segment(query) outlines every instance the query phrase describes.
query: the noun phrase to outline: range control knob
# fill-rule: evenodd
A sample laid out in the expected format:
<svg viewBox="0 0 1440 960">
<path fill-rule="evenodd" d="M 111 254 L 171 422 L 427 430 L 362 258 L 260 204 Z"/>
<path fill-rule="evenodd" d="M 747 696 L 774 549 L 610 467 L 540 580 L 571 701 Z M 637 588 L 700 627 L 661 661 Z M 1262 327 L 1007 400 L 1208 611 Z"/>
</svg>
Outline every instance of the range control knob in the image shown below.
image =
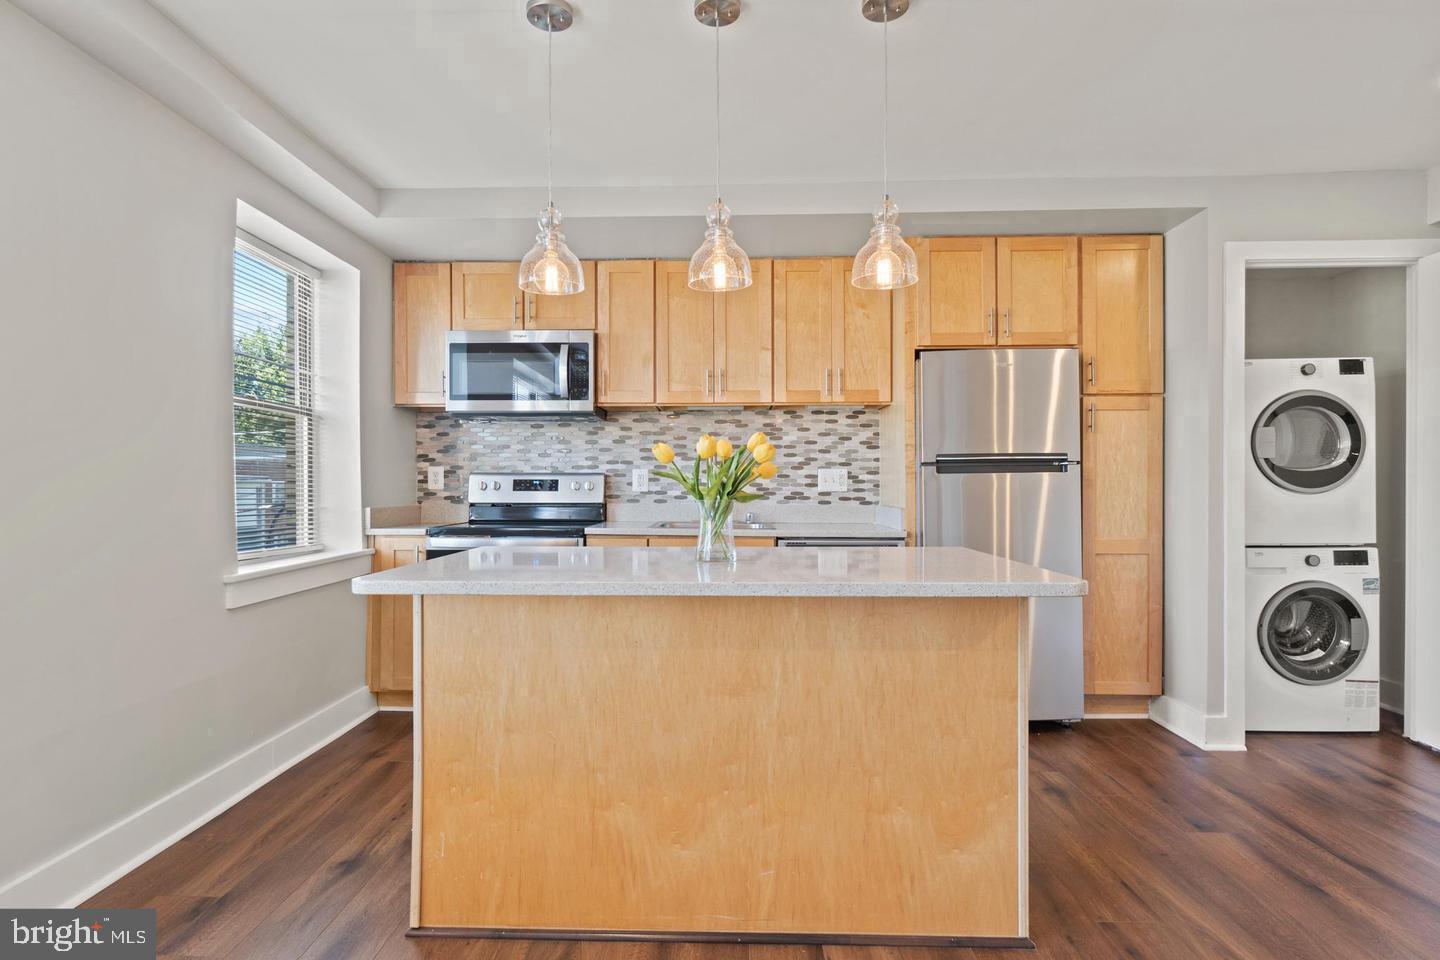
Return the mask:
<svg viewBox="0 0 1440 960">
<path fill-rule="evenodd" d="M 487 482 L 482 480 L 483 481 L 478 481 L 477 486 L 479 490 L 484 491 L 488 489 L 488 485 Z"/>
<path fill-rule="evenodd" d="M 1300 372 L 1305 376 L 1311 376 L 1315 374 L 1317 369 L 1315 364 L 1307 362 L 1301 365 Z"/>
<path fill-rule="evenodd" d="M 580 482 L 578 481 L 571 481 L 570 488 L 574 491 L 578 491 L 581 487 Z"/>
<path fill-rule="evenodd" d="M 1305 556 L 1305 562 L 1307 566 L 1316 567 L 1320 565 L 1321 559 L 1319 555 L 1313 554 Z"/>
<path fill-rule="evenodd" d="M 592 491 L 595 489 L 595 485 L 593 481 L 584 481 L 584 489 L 587 491 Z"/>
</svg>

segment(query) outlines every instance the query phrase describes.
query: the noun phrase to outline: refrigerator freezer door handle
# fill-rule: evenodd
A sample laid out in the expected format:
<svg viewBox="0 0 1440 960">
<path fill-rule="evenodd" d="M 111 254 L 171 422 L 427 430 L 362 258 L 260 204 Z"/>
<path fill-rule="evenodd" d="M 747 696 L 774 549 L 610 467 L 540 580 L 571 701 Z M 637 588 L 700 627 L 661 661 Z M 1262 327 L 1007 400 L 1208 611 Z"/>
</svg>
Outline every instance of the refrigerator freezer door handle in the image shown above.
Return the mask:
<svg viewBox="0 0 1440 960">
<path fill-rule="evenodd" d="M 1046 454 L 977 455 L 957 454 L 938 454 L 934 461 L 921 465 L 934 468 L 937 474 L 970 474 L 1068 472 L 1069 467 L 1074 463 L 1067 454 Z"/>
</svg>

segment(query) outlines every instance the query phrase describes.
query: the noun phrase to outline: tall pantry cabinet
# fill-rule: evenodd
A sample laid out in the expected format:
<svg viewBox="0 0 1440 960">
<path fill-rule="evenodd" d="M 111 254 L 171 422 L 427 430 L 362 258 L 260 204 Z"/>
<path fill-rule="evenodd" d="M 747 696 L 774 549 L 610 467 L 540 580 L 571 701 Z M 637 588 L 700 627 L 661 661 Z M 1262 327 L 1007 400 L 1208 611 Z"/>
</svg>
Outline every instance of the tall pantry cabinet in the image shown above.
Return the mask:
<svg viewBox="0 0 1440 960">
<path fill-rule="evenodd" d="M 1087 713 L 1143 713 L 1147 699 L 1162 692 L 1164 381 L 1163 350 L 1163 238 L 1159 236 L 1100 236 L 1081 238 L 1081 312 L 1083 511 L 1084 575 L 1091 587 L 1085 602 L 1085 685 Z"/>
</svg>

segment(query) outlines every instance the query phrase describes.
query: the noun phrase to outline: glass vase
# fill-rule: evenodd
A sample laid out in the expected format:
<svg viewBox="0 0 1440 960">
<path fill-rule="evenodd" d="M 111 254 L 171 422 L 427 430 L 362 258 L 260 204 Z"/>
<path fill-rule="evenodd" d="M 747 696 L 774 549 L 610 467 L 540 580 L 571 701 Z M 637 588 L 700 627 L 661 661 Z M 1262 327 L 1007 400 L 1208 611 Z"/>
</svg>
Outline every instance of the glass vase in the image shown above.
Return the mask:
<svg viewBox="0 0 1440 960">
<path fill-rule="evenodd" d="M 736 555 L 732 519 L 733 501 L 716 501 L 698 501 L 700 512 L 700 522 L 697 536 L 696 553 L 696 562 L 717 562 L 734 563 Z"/>
</svg>

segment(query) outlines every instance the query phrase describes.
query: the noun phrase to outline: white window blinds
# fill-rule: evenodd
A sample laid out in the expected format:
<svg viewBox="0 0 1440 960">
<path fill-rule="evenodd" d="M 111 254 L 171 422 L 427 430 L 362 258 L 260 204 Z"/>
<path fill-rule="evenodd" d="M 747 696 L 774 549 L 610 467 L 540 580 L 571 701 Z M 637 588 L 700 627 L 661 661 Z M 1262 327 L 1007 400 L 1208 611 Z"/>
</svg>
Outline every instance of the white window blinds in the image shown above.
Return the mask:
<svg viewBox="0 0 1440 960">
<path fill-rule="evenodd" d="M 315 451 L 317 427 L 314 405 L 314 314 L 317 271 L 246 235 L 237 236 L 234 254 L 233 361 L 234 501 L 238 559 L 252 560 L 320 549 L 315 522 Z"/>
</svg>

